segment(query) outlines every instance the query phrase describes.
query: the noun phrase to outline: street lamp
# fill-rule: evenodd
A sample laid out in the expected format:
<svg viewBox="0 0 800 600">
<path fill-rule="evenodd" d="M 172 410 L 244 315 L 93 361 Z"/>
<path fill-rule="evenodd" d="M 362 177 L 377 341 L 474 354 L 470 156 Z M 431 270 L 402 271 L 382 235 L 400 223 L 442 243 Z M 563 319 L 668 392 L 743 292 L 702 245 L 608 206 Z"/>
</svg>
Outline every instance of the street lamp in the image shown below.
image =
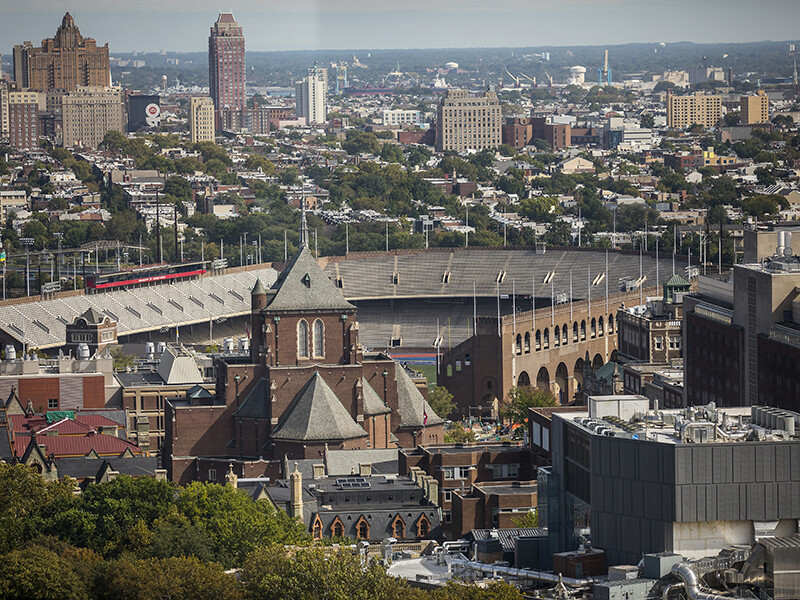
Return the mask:
<svg viewBox="0 0 800 600">
<path fill-rule="evenodd" d="M 20 238 L 20 243 L 25 246 L 26 252 L 26 288 L 27 296 L 30 296 L 30 265 L 29 252 L 30 246 L 34 245 L 34 239 L 29 237 Z"/>
</svg>

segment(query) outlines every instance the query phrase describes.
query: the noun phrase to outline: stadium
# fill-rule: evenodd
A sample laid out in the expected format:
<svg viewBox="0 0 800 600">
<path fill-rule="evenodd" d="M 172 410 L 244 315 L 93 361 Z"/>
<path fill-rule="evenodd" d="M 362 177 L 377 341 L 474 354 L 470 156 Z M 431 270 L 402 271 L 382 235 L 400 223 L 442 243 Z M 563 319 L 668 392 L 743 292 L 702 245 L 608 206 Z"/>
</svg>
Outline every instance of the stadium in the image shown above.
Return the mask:
<svg viewBox="0 0 800 600">
<path fill-rule="evenodd" d="M 541 247 L 537 248 L 444 248 L 349 254 L 344 257 L 320 257 L 322 268 L 342 291 L 346 299 L 357 305 L 361 342 L 366 348 L 386 350 L 405 360 L 427 362 L 433 360 L 437 352 L 457 345 L 473 335 L 475 317 L 495 317 L 531 309 L 533 296 L 537 308 L 591 298 L 593 302 L 609 294 L 655 285 L 679 268 L 682 273 L 686 262 L 676 263 L 671 254 L 657 259 L 651 254 Z M 284 265 L 267 263 L 198 274 L 198 269 L 186 270 L 187 276 L 112 287 L 107 291 L 97 290 L 60 293 L 48 298 L 32 297 L 0 302 L 0 335 L 4 344 L 45 350 L 61 348 L 65 343 L 65 326 L 91 307 L 117 321 L 118 337 L 122 344 L 140 344 L 146 341 L 174 340 L 190 344 L 202 344 L 246 336 L 250 304 L 249 293 L 258 277 L 269 287 Z"/>
</svg>

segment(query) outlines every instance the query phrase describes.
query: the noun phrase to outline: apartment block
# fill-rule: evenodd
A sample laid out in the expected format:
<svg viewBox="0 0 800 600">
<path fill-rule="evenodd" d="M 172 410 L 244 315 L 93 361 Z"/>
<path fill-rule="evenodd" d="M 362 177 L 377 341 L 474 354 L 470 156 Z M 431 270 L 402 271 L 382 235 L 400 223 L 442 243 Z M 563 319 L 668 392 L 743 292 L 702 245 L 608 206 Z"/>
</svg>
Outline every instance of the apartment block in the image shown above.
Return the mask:
<svg viewBox="0 0 800 600">
<path fill-rule="evenodd" d="M 323 123 L 327 120 L 327 77 L 326 70 L 315 66 L 309 69 L 306 77 L 295 85 L 296 95 L 296 116 L 301 117 L 306 117 L 308 124 Z"/>
<path fill-rule="evenodd" d="M 62 133 L 63 139 L 62 144 L 66 147 L 87 147 L 96 148 L 102 141 L 107 132 L 113 130 L 123 132 L 125 128 L 124 102 L 121 89 L 108 87 L 83 87 L 64 96 L 62 100 L 63 129 Z"/>
<path fill-rule="evenodd" d="M 35 92 L 8 92 L 9 137 L 10 147 L 22 150 L 38 148 L 39 144 L 39 95 Z"/>
<path fill-rule="evenodd" d="M 764 90 L 758 90 L 757 94 L 752 96 L 742 96 L 740 99 L 740 115 L 741 123 L 747 125 L 752 124 L 769 123 L 769 99 Z"/>
<path fill-rule="evenodd" d="M 437 135 L 436 148 L 440 151 L 457 151 L 490 149 L 498 147 L 502 142 L 502 117 L 500 103 L 495 92 L 488 91 L 479 96 L 470 95 L 469 91 L 453 89 L 448 91 L 439 103 L 437 115 Z"/>
<path fill-rule="evenodd" d="M 667 95 L 667 124 L 670 129 L 684 129 L 694 125 L 699 125 L 705 128 L 714 127 L 720 119 L 722 106 L 721 97 L 716 95 L 705 95 L 697 93 L 691 95 L 683 96 Z"/>
<path fill-rule="evenodd" d="M 214 141 L 215 132 L 214 115 L 214 104 L 212 99 L 208 97 L 194 97 L 190 99 L 190 142 L 195 143 L 205 141 Z"/>
</svg>

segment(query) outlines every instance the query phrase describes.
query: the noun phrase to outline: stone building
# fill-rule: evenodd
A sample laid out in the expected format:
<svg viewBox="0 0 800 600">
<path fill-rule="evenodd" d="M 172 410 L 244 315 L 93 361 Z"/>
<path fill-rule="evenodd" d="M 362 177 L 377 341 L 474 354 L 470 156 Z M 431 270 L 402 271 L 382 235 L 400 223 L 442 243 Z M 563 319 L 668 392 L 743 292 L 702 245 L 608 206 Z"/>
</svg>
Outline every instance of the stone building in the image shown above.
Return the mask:
<svg viewBox="0 0 800 600">
<path fill-rule="evenodd" d="M 83 147 L 96 148 L 101 142 L 108 131 L 125 131 L 125 116 L 123 95 L 120 88 L 112 87 L 81 87 L 76 90 L 64 95 L 61 101 L 62 111 L 62 145 L 66 147 Z"/>
<path fill-rule="evenodd" d="M 495 92 L 489 90 L 480 96 L 471 96 L 467 90 L 448 90 L 439 103 L 436 126 L 436 148 L 440 151 L 463 151 L 469 149 L 480 150 L 498 147 L 502 142 L 502 119 L 500 103 Z"/>
</svg>

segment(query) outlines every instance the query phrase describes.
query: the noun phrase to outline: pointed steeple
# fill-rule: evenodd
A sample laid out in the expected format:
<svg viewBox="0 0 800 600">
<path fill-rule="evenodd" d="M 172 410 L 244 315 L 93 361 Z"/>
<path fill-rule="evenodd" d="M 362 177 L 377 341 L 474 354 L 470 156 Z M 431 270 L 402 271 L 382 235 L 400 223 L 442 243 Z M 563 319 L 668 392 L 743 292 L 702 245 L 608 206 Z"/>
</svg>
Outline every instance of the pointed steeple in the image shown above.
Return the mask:
<svg viewBox="0 0 800 600">
<path fill-rule="evenodd" d="M 309 237 L 307 221 L 306 216 L 306 205 L 304 191 L 304 187 L 303 185 L 301 204 L 301 219 L 300 242 L 300 248 L 304 247 L 308 248 L 309 241 Z"/>
</svg>

